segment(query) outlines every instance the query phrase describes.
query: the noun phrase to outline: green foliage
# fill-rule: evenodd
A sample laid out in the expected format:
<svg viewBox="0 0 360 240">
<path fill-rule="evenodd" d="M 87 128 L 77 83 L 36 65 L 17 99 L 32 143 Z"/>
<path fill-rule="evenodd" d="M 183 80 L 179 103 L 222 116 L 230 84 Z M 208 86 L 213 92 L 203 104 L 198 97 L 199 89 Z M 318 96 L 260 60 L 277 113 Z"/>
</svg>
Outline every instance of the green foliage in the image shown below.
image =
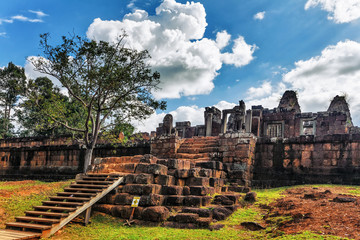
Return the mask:
<svg viewBox="0 0 360 240">
<path fill-rule="evenodd" d="M 165 109 L 166 103 L 153 98 L 151 92 L 157 89 L 160 76 L 158 72 L 153 72 L 146 62 L 150 57 L 147 51 L 140 52 L 124 47 L 124 41 L 125 35 L 120 36 L 116 43 L 90 41 L 77 36 L 63 37 L 61 45 L 51 46 L 48 41 L 50 34 L 42 34 L 40 44 L 43 49 L 44 58 L 35 58 L 31 61 L 37 71 L 55 77 L 68 92 L 70 102 L 76 102 L 81 110 L 80 115 L 85 113 L 81 120 L 73 124 L 67 117 L 67 113 L 70 111 L 62 99 L 56 97 L 49 99 L 43 98 L 41 94 L 32 88 L 28 94 L 30 101 L 37 104 L 39 110 L 54 122 L 63 126 L 71 131 L 77 132 L 82 136 L 79 140 L 87 150 L 85 157 L 84 171 L 86 170 L 91 158 L 92 151 L 101 133 L 105 133 L 118 124 L 129 123 L 132 119 L 141 120 L 146 118 L 158 108 Z"/>
<path fill-rule="evenodd" d="M 0 105 L 1 109 L 0 116 L 0 137 L 4 138 L 5 137 L 11 137 L 15 134 L 13 133 L 14 127 L 12 123 L 11 124 L 12 111 L 16 105 L 20 97 L 20 95 L 24 93 L 26 89 L 26 78 L 24 68 L 16 66 L 11 61 L 6 68 L 0 69 Z"/>
<path fill-rule="evenodd" d="M 71 125 L 79 127 L 82 119 L 86 117 L 86 113 L 77 101 L 72 101 L 69 97 L 61 93 L 60 89 L 53 84 L 51 80 L 45 77 L 41 77 L 34 80 L 29 80 L 27 88 L 28 88 L 28 99 L 18 105 L 20 108 L 16 111 L 16 115 L 20 124 L 21 124 L 20 136 L 55 136 L 73 134 L 75 133 L 55 121 L 46 114 L 44 114 L 44 107 L 49 113 L 54 114 L 56 108 L 58 118 L 71 124 Z"/>
</svg>

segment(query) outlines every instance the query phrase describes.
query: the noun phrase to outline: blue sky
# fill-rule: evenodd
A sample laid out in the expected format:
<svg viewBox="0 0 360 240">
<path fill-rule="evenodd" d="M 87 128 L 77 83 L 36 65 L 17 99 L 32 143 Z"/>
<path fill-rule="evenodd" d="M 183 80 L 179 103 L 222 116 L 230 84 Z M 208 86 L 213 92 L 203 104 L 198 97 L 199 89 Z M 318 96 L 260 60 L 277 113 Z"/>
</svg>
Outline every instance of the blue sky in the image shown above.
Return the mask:
<svg viewBox="0 0 360 240">
<path fill-rule="evenodd" d="M 331 98 L 338 94 L 347 94 L 354 122 L 358 126 L 360 122 L 360 87 L 360 0 L 345 1 L 337 0 L 250 0 L 202 1 L 187 2 L 178 0 L 152 1 L 129 0 L 125 1 L 81 1 L 14 0 L 3 2 L 0 11 L 0 67 L 11 61 L 18 65 L 26 67 L 28 77 L 38 76 L 26 62 L 27 57 L 41 54 L 39 47 L 39 34 L 49 32 L 54 43 L 58 42 L 61 36 L 71 32 L 94 39 L 111 41 L 125 28 L 129 36 L 129 46 L 138 49 L 148 48 L 153 57 L 150 63 L 161 73 L 163 90 L 154 95 L 168 101 L 168 108 L 166 112 L 158 112 L 142 124 L 136 123 L 139 130 L 152 130 L 169 111 L 177 121 L 189 120 L 194 124 L 203 124 L 203 107 L 215 105 L 220 108 L 229 108 L 244 98 L 247 108 L 260 104 L 268 108 L 276 107 L 281 94 L 287 89 L 297 90 L 302 111 L 326 111 Z"/>
</svg>

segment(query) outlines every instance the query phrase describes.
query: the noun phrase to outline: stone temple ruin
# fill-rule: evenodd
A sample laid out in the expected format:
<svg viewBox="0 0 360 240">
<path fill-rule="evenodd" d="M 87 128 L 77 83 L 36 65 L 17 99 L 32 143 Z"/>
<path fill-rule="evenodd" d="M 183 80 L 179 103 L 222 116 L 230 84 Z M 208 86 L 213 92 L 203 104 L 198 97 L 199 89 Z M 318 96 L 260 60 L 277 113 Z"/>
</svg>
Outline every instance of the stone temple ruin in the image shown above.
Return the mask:
<svg viewBox="0 0 360 240">
<path fill-rule="evenodd" d="M 251 191 L 251 186 L 266 187 L 310 183 L 327 183 L 360 184 L 360 138 L 359 129 L 353 125 L 348 105 L 344 97 L 336 96 L 332 101 L 327 111 L 314 113 L 302 113 L 295 91 L 286 91 L 280 101 L 278 107 L 270 110 L 256 105 L 247 110 L 243 100 L 232 109 L 220 110 L 214 107 L 207 107 L 204 113 L 204 125 L 191 126 L 190 122 L 178 122 L 174 125 L 172 116 L 168 114 L 151 135 L 150 154 L 134 156 L 114 157 L 97 159 L 91 167 L 90 173 L 122 173 L 125 179 L 116 192 L 108 196 L 96 209 L 114 216 L 127 219 L 131 213 L 130 204 L 133 196 L 141 196 L 140 205 L 135 211 L 135 218 L 139 221 L 162 222 L 163 226 L 186 228 L 200 228 L 217 227 L 212 223 L 226 218 L 247 201 L 253 201 L 257 198 Z"/>
<path fill-rule="evenodd" d="M 169 114 L 165 116 L 163 121 L 156 130 L 149 135 L 151 139 L 138 146 L 113 148 L 105 145 L 97 147 L 94 152 L 95 158 L 87 174 L 102 175 L 115 174 L 123 177 L 123 182 L 95 206 L 96 210 L 128 220 L 133 210 L 130 205 L 134 196 L 140 197 L 139 207 L 135 208 L 134 219 L 140 223 L 144 222 L 182 228 L 216 228 L 222 226 L 211 223 L 227 218 L 238 208 L 249 202 L 256 200 L 256 195 L 251 191 L 251 187 L 269 187 L 302 184 L 324 183 L 345 184 L 360 184 L 360 129 L 353 125 L 348 105 L 344 97 L 336 96 L 331 102 L 327 111 L 314 113 L 302 113 L 295 91 L 286 91 L 280 101 L 278 107 L 270 110 L 256 105 L 247 110 L 245 102 L 241 101 L 232 109 L 220 110 L 214 107 L 207 107 L 204 113 L 204 125 L 192 126 L 189 121 L 173 123 L 173 117 Z M 0 140 L 0 169 L 3 174 L 22 174 L 32 172 L 48 173 L 54 176 L 64 172 L 75 173 L 81 171 L 83 155 L 82 149 L 71 143 L 66 145 L 64 140 L 40 140 L 22 141 L 18 140 Z"/>
</svg>

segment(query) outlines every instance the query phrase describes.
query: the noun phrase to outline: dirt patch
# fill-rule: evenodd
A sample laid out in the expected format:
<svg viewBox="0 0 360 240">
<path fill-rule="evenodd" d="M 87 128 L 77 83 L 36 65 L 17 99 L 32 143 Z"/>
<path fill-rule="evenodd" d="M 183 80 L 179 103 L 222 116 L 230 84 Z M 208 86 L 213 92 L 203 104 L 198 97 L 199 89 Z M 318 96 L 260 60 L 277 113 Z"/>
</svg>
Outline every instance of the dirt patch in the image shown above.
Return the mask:
<svg viewBox="0 0 360 240">
<path fill-rule="evenodd" d="M 329 235 L 333 235 L 350 238 L 360 239 L 360 197 L 355 195 L 347 194 L 349 188 L 340 187 L 320 188 L 303 187 L 285 190 L 286 197 L 279 199 L 269 205 L 270 209 L 268 214 L 264 218 L 268 224 L 277 224 L 280 230 L 287 234 L 291 234 L 306 231 L 312 231 L 320 234 Z"/>
</svg>

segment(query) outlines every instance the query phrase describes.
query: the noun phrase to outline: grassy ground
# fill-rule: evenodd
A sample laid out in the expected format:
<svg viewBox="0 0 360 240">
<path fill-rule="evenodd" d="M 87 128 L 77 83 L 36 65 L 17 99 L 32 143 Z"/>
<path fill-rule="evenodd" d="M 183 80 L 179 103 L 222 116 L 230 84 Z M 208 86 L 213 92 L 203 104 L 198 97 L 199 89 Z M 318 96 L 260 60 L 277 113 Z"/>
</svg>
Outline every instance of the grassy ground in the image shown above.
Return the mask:
<svg viewBox="0 0 360 240">
<path fill-rule="evenodd" d="M 239 227 L 240 223 L 246 221 L 258 222 L 261 223 L 264 212 L 260 207 L 263 204 L 268 204 L 278 198 L 283 197 L 282 193 L 286 188 L 280 188 L 261 190 L 257 190 L 258 201 L 254 204 L 241 208 L 224 221 L 218 222 L 226 226 L 220 230 L 214 231 L 199 229 L 194 230 L 186 229 L 176 229 L 157 227 L 144 227 L 138 226 L 126 227 L 116 218 L 98 213 L 94 214 L 91 219 L 91 224 L 85 227 L 77 223 L 73 223 L 68 225 L 54 236 L 49 239 L 54 240 L 90 240 L 144 239 L 246 239 L 342 239 L 335 236 L 325 236 L 320 233 L 304 232 L 294 235 L 286 235 L 282 232 L 277 230 L 277 224 L 282 221 L 286 221 L 288 219 L 277 219 L 267 229 L 259 231 L 251 231 L 245 230 Z M 0 227 L 6 222 L 12 220 L 14 216 L 23 215 L 23 211 L 31 209 L 31 206 L 38 205 L 49 196 L 59 191 L 65 186 L 69 184 L 69 182 L 48 183 L 36 181 L 22 181 L 11 184 L 4 182 L 0 182 Z M 348 187 L 348 192 L 353 194 L 360 195 L 360 187 Z M 331 184 L 327 187 L 331 188 Z"/>
</svg>

